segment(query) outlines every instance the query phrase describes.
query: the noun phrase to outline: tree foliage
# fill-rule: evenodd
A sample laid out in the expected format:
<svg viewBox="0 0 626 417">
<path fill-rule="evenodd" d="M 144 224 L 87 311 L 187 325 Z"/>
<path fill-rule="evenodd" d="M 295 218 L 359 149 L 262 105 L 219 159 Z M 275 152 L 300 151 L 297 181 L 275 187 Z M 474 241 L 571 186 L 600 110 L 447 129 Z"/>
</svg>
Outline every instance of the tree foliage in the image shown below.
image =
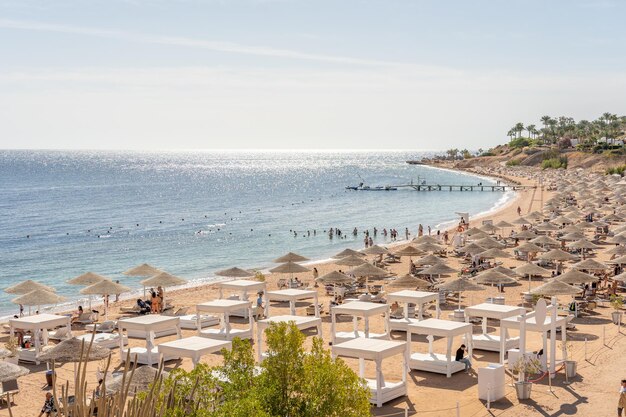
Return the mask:
<svg viewBox="0 0 626 417">
<path fill-rule="evenodd" d="M 340 359 L 333 359 L 320 338 L 315 338 L 310 353 L 304 350 L 304 336 L 293 323 L 282 323 L 270 326 L 266 331 L 267 356 L 259 366 L 255 366 L 253 349 L 249 342 L 235 339 L 231 351 L 223 350 L 224 365 L 213 368 L 200 364 L 192 371 L 175 370 L 165 382 L 158 403 L 165 417 L 224 417 L 228 416 L 255 417 L 298 417 L 337 416 L 353 417 L 370 415 L 369 390 L 362 379 Z M 192 396 L 196 401 L 188 401 Z"/>
</svg>

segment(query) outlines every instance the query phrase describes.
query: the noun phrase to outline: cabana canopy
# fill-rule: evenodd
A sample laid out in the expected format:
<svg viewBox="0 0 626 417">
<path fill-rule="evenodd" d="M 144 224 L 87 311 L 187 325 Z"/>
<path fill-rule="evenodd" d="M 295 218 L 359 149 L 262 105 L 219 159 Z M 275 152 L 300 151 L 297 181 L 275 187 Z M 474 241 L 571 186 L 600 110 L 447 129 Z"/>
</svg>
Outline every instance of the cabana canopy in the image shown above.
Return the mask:
<svg viewBox="0 0 626 417">
<path fill-rule="evenodd" d="M 396 302 L 405 304 L 404 309 L 404 317 L 400 319 L 396 318 L 390 318 L 390 329 L 406 331 L 406 326 L 418 321 L 423 320 L 423 315 L 424 305 L 434 301 L 436 304 L 436 315 L 438 319 L 440 317 L 439 294 L 437 293 L 420 291 L 406 290 L 402 290 L 387 295 L 387 299 L 388 303 Z M 415 304 L 418 308 L 418 318 L 409 317 L 409 304 Z"/>
<path fill-rule="evenodd" d="M 177 334 L 177 338 L 181 338 L 180 322 L 180 318 L 175 316 L 165 316 L 153 314 L 118 320 L 118 329 L 120 336 L 120 356 L 122 360 L 126 360 L 127 356 L 130 355 L 130 361 L 150 365 L 154 364 L 153 357 L 159 358 L 160 354 L 154 344 L 155 337 Z M 145 338 L 146 344 L 145 348 L 138 347 L 124 348 L 124 331 L 128 331 L 128 337 Z M 175 359 L 176 357 L 163 356 L 164 361 Z"/>
<path fill-rule="evenodd" d="M 244 339 L 252 339 L 253 315 L 250 311 L 250 301 L 222 299 L 218 299 L 196 305 L 197 325 L 198 336 L 221 340 L 232 340 L 235 336 Z M 248 311 L 249 327 L 246 329 L 232 329 L 230 323 L 229 316 L 244 310 Z M 220 315 L 220 329 L 202 329 L 200 318 L 203 313 L 212 313 Z"/>
<path fill-rule="evenodd" d="M 499 335 L 492 335 L 487 333 L 487 319 L 501 320 L 505 318 L 521 315 L 524 309 L 520 307 L 487 303 L 483 303 L 465 308 L 465 321 L 469 323 L 470 317 L 482 317 L 482 335 L 472 335 L 473 344 L 475 349 L 479 349 L 484 350 L 500 352 L 500 363 L 504 363 L 504 355 L 506 350 L 516 348 L 519 344 L 519 338 L 509 338 L 505 330 L 501 330 Z M 505 350 L 500 350 L 500 339 L 504 336 L 505 340 Z"/>
<path fill-rule="evenodd" d="M 160 354 L 181 357 L 187 357 L 192 360 L 194 367 L 199 363 L 201 357 L 209 354 L 219 352 L 223 349 L 231 349 L 233 342 L 210 339 L 204 337 L 194 336 L 185 338 L 159 344 L 157 348 Z"/>
<path fill-rule="evenodd" d="M 317 291 L 311 290 L 289 289 L 283 289 L 285 290 L 269 291 L 265 292 L 265 316 L 269 318 L 269 301 L 288 301 L 290 304 L 290 312 L 292 316 L 296 315 L 295 305 L 296 301 L 308 299 L 313 299 L 315 308 L 315 317 L 319 317 L 319 310 L 318 295 Z"/>
<path fill-rule="evenodd" d="M 354 301 L 331 308 L 331 340 L 332 344 L 338 343 L 360 337 L 383 339 L 389 339 L 389 312 L 390 306 L 386 304 L 380 304 L 368 302 L 357 301 Z M 353 316 L 353 332 L 336 332 L 336 316 L 341 314 Z M 369 321 L 370 317 L 374 316 L 383 314 L 385 318 L 385 333 L 381 334 L 369 333 Z M 358 330 L 358 317 L 364 317 L 364 332 Z"/>
</svg>

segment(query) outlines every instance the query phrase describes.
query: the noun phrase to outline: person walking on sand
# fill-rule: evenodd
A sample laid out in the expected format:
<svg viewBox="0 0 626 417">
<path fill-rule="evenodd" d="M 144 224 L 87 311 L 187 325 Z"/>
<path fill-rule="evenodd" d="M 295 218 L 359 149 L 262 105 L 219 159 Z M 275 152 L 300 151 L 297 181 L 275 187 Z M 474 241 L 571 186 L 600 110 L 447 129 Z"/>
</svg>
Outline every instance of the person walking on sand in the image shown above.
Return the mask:
<svg viewBox="0 0 626 417">
<path fill-rule="evenodd" d="M 521 216 L 521 208 L 519 205 L 517 208 L 517 212 L 518 216 Z"/>
<path fill-rule="evenodd" d="M 622 384 L 619 388 L 619 400 L 617 403 L 617 415 L 618 417 L 622 417 L 622 413 L 626 407 L 626 379 L 622 379 Z"/>
</svg>

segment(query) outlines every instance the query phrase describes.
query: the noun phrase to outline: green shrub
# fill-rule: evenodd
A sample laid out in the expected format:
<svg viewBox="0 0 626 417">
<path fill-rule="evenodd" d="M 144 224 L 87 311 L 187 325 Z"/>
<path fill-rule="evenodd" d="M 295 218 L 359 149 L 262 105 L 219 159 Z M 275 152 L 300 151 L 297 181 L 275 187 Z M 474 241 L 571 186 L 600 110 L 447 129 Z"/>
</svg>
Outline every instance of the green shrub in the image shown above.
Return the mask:
<svg viewBox="0 0 626 417">
<path fill-rule="evenodd" d="M 521 163 L 522 162 L 518 159 L 511 159 L 506 162 L 506 166 L 519 166 Z"/>
<path fill-rule="evenodd" d="M 527 138 L 522 137 L 511 140 L 508 145 L 514 148 L 522 148 L 528 146 L 529 146 L 530 142 L 528 138 Z"/>
<path fill-rule="evenodd" d="M 490 151 L 485 151 L 487 152 L 483 152 L 480 156 L 486 157 L 489 156 L 495 156 L 495 154 L 494 153 Z"/>
<path fill-rule="evenodd" d="M 619 166 L 611 167 L 606 169 L 605 173 L 608 175 L 612 175 L 617 174 L 623 177 L 626 170 L 626 165 L 621 165 Z"/>
<path fill-rule="evenodd" d="M 541 165 L 542 169 L 556 169 L 563 168 L 563 169 L 567 168 L 567 166 L 568 162 L 567 157 L 563 156 L 562 157 L 546 159 L 543 160 Z"/>
</svg>

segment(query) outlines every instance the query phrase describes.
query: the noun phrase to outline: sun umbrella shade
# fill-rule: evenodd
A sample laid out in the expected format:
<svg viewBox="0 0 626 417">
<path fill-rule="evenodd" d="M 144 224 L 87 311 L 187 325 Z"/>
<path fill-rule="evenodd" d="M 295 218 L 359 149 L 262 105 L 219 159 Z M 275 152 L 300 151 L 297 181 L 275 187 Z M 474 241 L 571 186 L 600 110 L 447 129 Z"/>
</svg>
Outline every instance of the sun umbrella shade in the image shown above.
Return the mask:
<svg viewBox="0 0 626 417">
<path fill-rule="evenodd" d="M 437 286 L 437 288 L 453 292 L 476 291 L 481 291 L 485 289 L 484 287 L 478 285 L 471 282 L 465 278 L 459 278 L 443 283 Z"/>
<path fill-rule="evenodd" d="M 532 243 L 527 242 L 513 249 L 523 252 L 529 253 L 535 253 L 544 251 L 546 250 L 539 246 Z"/>
<path fill-rule="evenodd" d="M 549 222 L 544 222 L 535 226 L 535 229 L 541 231 L 554 231 L 559 229 L 559 227 Z"/>
<path fill-rule="evenodd" d="M 107 280 L 108 278 L 98 274 L 91 272 L 87 272 L 83 274 L 71 279 L 66 282 L 69 284 L 74 285 L 89 286 L 99 282 L 103 280 Z"/>
<path fill-rule="evenodd" d="M 478 254 L 476 255 L 482 258 L 510 258 L 511 256 L 510 254 L 500 249 L 496 248 L 492 248 Z"/>
<path fill-rule="evenodd" d="M 592 259 L 587 259 L 585 260 L 577 263 L 571 266 L 573 268 L 581 270 L 604 270 L 609 268 L 608 266 Z"/>
<path fill-rule="evenodd" d="M 357 256 L 361 257 L 365 256 L 365 254 L 361 252 L 351 249 L 347 248 L 349 249 L 345 249 L 337 254 L 333 256 L 333 258 L 338 259 L 344 258 L 348 256 Z"/>
<path fill-rule="evenodd" d="M 144 276 L 148 277 L 156 275 L 163 271 L 155 267 L 148 264 L 144 263 L 128 270 L 122 273 L 125 275 L 130 276 L 140 276 L 138 277 Z"/>
<path fill-rule="evenodd" d="M 422 235 L 424 236 L 420 236 L 413 239 L 413 242 L 415 242 L 419 244 L 424 243 L 429 243 L 438 244 L 439 242 L 437 239 L 431 236 L 427 235 Z"/>
<path fill-rule="evenodd" d="M 367 262 L 362 258 L 354 255 L 350 255 L 338 260 L 338 261 L 333 262 L 337 265 L 348 266 L 357 266 Z"/>
<path fill-rule="evenodd" d="M 457 270 L 448 266 L 443 263 L 438 263 L 417 273 L 420 275 L 441 275 L 457 273 Z"/>
<path fill-rule="evenodd" d="M 514 227 L 514 225 L 510 223 L 503 220 L 495 224 L 496 227 L 501 228 L 509 228 Z"/>
<path fill-rule="evenodd" d="M 44 290 L 50 292 L 55 292 L 54 288 L 39 283 L 31 280 L 26 280 L 13 286 L 9 287 L 4 290 L 6 293 L 13 294 L 26 294 L 35 290 Z"/>
<path fill-rule="evenodd" d="M 424 252 L 437 252 L 441 251 L 445 248 L 444 247 L 440 245 L 431 243 L 421 243 L 415 247 L 418 249 Z"/>
<path fill-rule="evenodd" d="M 525 230 L 515 234 L 514 237 L 520 239 L 532 239 L 536 237 L 537 236 L 536 233 L 533 232 L 529 230 Z"/>
<path fill-rule="evenodd" d="M 513 270 L 499 265 L 491 270 L 499 272 L 505 275 L 513 278 L 518 276 L 518 274 L 514 271 Z"/>
<path fill-rule="evenodd" d="M 369 255 L 375 255 L 388 254 L 389 250 L 383 247 L 378 245 L 374 245 L 366 249 L 364 249 L 362 253 Z"/>
<path fill-rule="evenodd" d="M 598 281 L 598 278 L 589 274 L 587 274 L 575 269 L 571 269 L 565 273 L 556 277 L 557 280 L 563 282 L 567 284 L 584 284 Z"/>
<path fill-rule="evenodd" d="M 621 256 L 612 260 L 607 261 L 607 263 L 612 264 L 617 264 L 619 265 L 626 264 L 626 256 L 622 255 L 624 256 Z"/>
<path fill-rule="evenodd" d="M 339 285 L 352 283 L 354 280 L 350 277 L 340 272 L 336 271 L 331 272 L 317 278 L 316 281 L 325 284 L 334 284 Z"/>
<path fill-rule="evenodd" d="M 504 245 L 498 242 L 494 239 L 490 237 L 486 237 L 475 242 L 474 243 L 486 249 L 500 248 L 504 248 Z"/>
<path fill-rule="evenodd" d="M 56 304 L 62 302 L 66 300 L 66 298 L 62 296 L 56 294 L 45 290 L 38 289 L 22 295 L 12 300 L 13 303 L 28 306 L 36 306 L 52 304 Z"/>
<path fill-rule="evenodd" d="M 576 241 L 584 238 L 585 237 L 584 233 L 580 232 L 572 232 L 564 235 L 559 238 L 560 240 L 571 241 Z"/>
<path fill-rule="evenodd" d="M 571 248 L 578 249 L 596 249 L 601 247 L 591 242 L 586 239 L 581 239 L 568 245 L 567 246 Z"/>
<path fill-rule="evenodd" d="M 526 276 L 526 275 L 535 276 L 546 276 L 551 275 L 551 271 L 550 271 L 535 264 L 531 263 L 525 263 L 525 264 L 514 269 L 515 274 Z"/>
<path fill-rule="evenodd" d="M 79 362 L 84 360 L 91 361 L 95 361 L 107 358 L 111 353 L 110 349 L 93 344 L 90 347 L 90 343 L 83 340 L 77 339 L 75 337 L 61 342 L 52 348 L 41 354 L 37 358 L 42 361 L 55 361 L 64 363 L 69 362 Z"/>
<path fill-rule="evenodd" d="M 530 241 L 531 243 L 539 245 L 544 245 L 559 246 L 560 242 L 555 239 L 548 236 L 543 235 L 538 237 L 531 240 Z"/>
<path fill-rule="evenodd" d="M 420 256 L 424 254 L 424 251 L 421 250 L 412 245 L 408 245 L 402 249 L 398 251 L 394 252 L 394 255 L 399 256 Z M 424 245 L 432 245 L 432 243 L 424 243 Z M 438 246 L 440 245 L 435 245 Z"/>
<path fill-rule="evenodd" d="M 27 375 L 30 371 L 26 368 L 14 364 L 9 362 L 2 361 L 0 364 L 0 383 L 16 379 L 22 376 Z"/>
<path fill-rule="evenodd" d="M 110 383 L 107 383 L 107 391 L 114 392 L 128 388 L 129 392 L 133 393 L 135 392 L 148 391 L 151 383 L 153 383 L 159 378 L 158 369 L 152 367 L 147 365 L 146 365 L 135 368 L 131 378 L 131 372 L 127 372 L 125 380 L 123 375 L 119 375 L 113 378 Z M 162 371 L 161 375 L 164 379 L 169 375 L 168 372 Z"/>
<path fill-rule="evenodd" d="M 486 224 L 482 226 L 479 229 L 485 232 L 493 232 L 499 229 L 500 228 L 492 224 Z"/>
<path fill-rule="evenodd" d="M 186 284 L 187 280 L 170 274 L 166 272 L 162 272 L 152 277 L 141 281 L 140 281 L 144 286 L 149 287 L 156 287 L 160 286 L 164 287 L 180 285 Z"/>
<path fill-rule="evenodd" d="M 103 280 L 80 290 L 80 294 L 91 295 L 106 295 L 119 294 L 130 291 L 132 290 L 128 287 L 108 280 Z"/>
<path fill-rule="evenodd" d="M 270 272 L 275 273 L 301 273 L 310 271 L 310 269 L 298 264 L 294 262 L 287 262 L 277 267 L 270 269 Z"/>
<path fill-rule="evenodd" d="M 444 260 L 434 255 L 430 254 L 428 255 L 420 258 L 415 261 L 414 260 L 414 264 L 419 265 L 433 265 L 444 262 L 442 261 Z"/>
<path fill-rule="evenodd" d="M 277 263 L 298 262 L 303 262 L 309 260 L 308 258 L 292 252 L 290 252 L 274 260 L 273 262 Z"/>
<path fill-rule="evenodd" d="M 476 276 L 476 282 L 479 284 L 509 284 L 518 283 L 515 279 L 500 272 L 491 269 L 481 273 Z"/>
<path fill-rule="evenodd" d="M 625 255 L 626 253 L 626 246 L 616 246 L 612 248 L 604 251 L 605 254 L 614 255 Z"/>
<path fill-rule="evenodd" d="M 237 278 L 241 278 L 254 276 L 256 274 L 253 272 L 249 271 L 236 267 L 232 267 L 234 268 L 224 269 L 226 270 L 221 270 L 215 273 L 215 275 L 226 277 Z"/>
<path fill-rule="evenodd" d="M 354 268 L 348 271 L 348 274 L 353 275 L 359 277 L 381 277 L 391 275 L 388 271 L 368 263 L 365 263 Z"/>
<path fill-rule="evenodd" d="M 536 288 L 530 291 L 531 294 L 537 294 L 546 296 L 569 295 L 575 295 L 581 293 L 583 289 L 576 288 L 570 285 L 560 281 L 556 280 L 551 280 L 551 281 Z"/>
<path fill-rule="evenodd" d="M 553 249 L 545 253 L 539 254 L 538 258 L 542 260 L 564 261 L 575 260 L 579 258 L 575 256 L 560 249 Z"/>
<path fill-rule="evenodd" d="M 528 220 L 522 217 L 519 218 L 511 222 L 512 224 L 519 225 L 524 225 L 531 224 L 531 221 Z"/>
<path fill-rule="evenodd" d="M 407 274 L 394 280 L 385 285 L 388 287 L 393 288 L 414 289 L 426 289 L 433 285 L 425 280 Z"/>
<path fill-rule="evenodd" d="M 626 236 L 622 234 L 621 234 L 614 236 L 608 240 L 609 243 L 622 244 L 626 244 Z"/>
</svg>

